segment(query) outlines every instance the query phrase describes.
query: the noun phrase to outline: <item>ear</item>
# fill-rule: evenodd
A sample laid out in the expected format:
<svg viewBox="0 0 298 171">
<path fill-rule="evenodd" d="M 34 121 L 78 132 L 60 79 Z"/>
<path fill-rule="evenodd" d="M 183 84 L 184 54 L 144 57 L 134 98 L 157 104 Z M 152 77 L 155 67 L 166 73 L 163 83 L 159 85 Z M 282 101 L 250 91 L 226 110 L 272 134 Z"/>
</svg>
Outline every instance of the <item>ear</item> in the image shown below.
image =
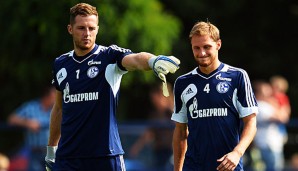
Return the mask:
<svg viewBox="0 0 298 171">
<path fill-rule="evenodd" d="M 72 30 L 73 32 L 72 27 L 70 24 L 67 26 L 67 29 L 70 35 L 71 34 L 72 36 Z"/>
<path fill-rule="evenodd" d="M 220 38 L 216 43 L 217 47 L 216 49 L 218 50 L 222 47 L 221 46 L 222 43 Z"/>
<path fill-rule="evenodd" d="M 99 30 L 99 26 L 97 26 L 97 28 L 96 35 L 97 35 Z"/>
</svg>

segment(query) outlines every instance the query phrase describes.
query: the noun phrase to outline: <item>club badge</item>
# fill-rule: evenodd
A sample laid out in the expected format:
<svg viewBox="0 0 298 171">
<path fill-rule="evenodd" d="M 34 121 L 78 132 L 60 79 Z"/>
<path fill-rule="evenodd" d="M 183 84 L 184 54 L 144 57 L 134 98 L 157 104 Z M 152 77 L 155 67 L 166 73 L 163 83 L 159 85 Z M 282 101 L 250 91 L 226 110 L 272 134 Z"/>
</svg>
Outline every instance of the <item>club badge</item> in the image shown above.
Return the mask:
<svg viewBox="0 0 298 171">
<path fill-rule="evenodd" d="M 229 84 L 228 84 L 225 82 L 219 82 L 216 87 L 217 91 L 220 93 L 226 93 L 229 89 Z"/>
<path fill-rule="evenodd" d="M 95 66 L 93 66 L 89 68 L 87 72 L 87 76 L 90 78 L 93 78 L 97 76 L 99 72 L 99 69 Z"/>
</svg>

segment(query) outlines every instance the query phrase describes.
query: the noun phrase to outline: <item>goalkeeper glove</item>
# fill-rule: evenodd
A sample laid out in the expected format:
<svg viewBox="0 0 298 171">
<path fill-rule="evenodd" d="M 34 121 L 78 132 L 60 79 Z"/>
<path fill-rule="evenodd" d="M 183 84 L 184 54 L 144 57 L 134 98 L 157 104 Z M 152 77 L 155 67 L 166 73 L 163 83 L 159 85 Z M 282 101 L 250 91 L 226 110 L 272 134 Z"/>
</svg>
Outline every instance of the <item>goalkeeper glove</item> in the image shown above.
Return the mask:
<svg viewBox="0 0 298 171">
<path fill-rule="evenodd" d="M 47 146 L 47 153 L 45 159 L 45 166 L 47 171 L 51 171 L 54 163 L 55 163 L 55 155 L 57 148 L 57 146 Z"/>
<path fill-rule="evenodd" d="M 150 58 L 148 62 L 150 67 L 159 78 L 164 81 L 164 76 L 168 74 L 169 72 L 171 73 L 175 73 L 179 68 L 180 60 L 173 56 L 169 56 L 159 55 L 160 56 L 155 56 Z"/>
<path fill-rule="evenodd" d="M 152 68 L 156 76 L 157 75 L 163 82 L 163 87 L 162 85 L 163 95 L 168 98 L 169 94 L 167 86 L 167 83 L 165 75 L 169 73 L 175 73 L 179 68 L 180 60 L 176 58 L 173 56 L 168 56 L 158 55 L 160 56 L 151 57 L 148 62 L 150 67 Z"/>
</svg>

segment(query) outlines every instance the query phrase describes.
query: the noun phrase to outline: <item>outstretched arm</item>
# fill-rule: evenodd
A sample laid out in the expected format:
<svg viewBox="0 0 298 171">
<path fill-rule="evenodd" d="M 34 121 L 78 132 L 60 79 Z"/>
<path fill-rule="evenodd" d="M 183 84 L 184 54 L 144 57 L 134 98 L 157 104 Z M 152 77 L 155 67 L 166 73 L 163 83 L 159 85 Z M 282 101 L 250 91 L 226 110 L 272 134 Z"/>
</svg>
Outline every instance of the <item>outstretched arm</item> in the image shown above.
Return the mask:
<svg viewBox="0 0 298 171">
<path fill-rule="evenodd" d="M 124 57 L 122 61 L 122 65 L 129 71 L 140 70 L 149 70 L 151 69 L 148 63 L 149 59 L 152 57 L 154 57 L 154 55 L 146 52 L 139 52 L 141 53 L 136 53 L 130 54 Z"/>
<path fill-rule="evenodd" d="M 124 57 L 122 61 L 122 65 L 129 71 L 138 70 L 148 70 L 152 69 L 155 73 L 158 77 L 160 73 L 165 75 L 169 73 L 175 73 L 179 68 L 180 60 L 173 56 L 166 56 L 162 55 L 156 56 L 150 53 L 145 52 L 142 52 L 138 53 L 130 54 Z"/>
<path fill-rule="evenodd" d="M 169 93 L 167 87 L 166 75 L 170 72 L 171 73 L 175 73 L 179 68 L 180 60 L 173 56 L 166 56 L 162 55 L 156 56 L 146 52 L 141 52 L 134 54 L 130 54 L 124 57 L 122 61 L 122 65 L 129 71 L 138 70 L 147 70 L 151 69 L 154 71 L 155 75 L 159 77 L 163 82 L 163 93 L 165 97 L 169 96 Z"/>
</svg>

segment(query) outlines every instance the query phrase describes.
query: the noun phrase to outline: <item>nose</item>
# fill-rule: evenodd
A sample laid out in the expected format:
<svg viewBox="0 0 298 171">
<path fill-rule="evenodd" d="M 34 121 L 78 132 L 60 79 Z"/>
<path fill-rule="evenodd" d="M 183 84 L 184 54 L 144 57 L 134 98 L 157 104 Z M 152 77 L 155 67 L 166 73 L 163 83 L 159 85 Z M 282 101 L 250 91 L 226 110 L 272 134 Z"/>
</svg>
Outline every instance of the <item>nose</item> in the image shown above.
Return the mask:
<svg viewBox="0 0 298 171">
<path fill-rule="evenodd" d="M 85 35 L 88 36 L 92 35 L 91 34 L 91 31 L 87 28 L 85 31 Z"/>
<path fill-rule="evenodd" d="M 206 56 L 206 51 L 205 50 L 201 50 L 199 53 L 199 56 L 203 56 L 202 57 Z"/>
</svg>

